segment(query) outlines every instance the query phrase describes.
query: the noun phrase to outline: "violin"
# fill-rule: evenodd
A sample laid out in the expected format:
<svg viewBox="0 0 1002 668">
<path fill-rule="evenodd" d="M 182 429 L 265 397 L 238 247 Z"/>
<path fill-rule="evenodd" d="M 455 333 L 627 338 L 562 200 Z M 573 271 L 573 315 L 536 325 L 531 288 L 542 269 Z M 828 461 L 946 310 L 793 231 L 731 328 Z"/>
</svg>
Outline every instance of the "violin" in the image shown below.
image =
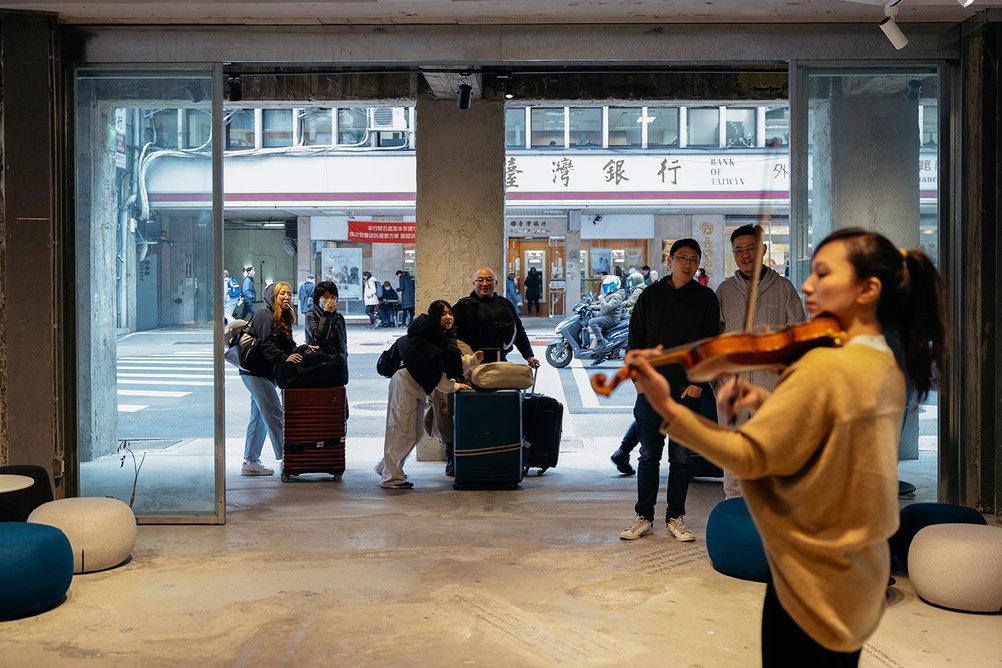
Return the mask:
<svg viewBox="0 0 1002 668">
<path fill-rule="evenodd" d="M 846 336 L 839 323 L 834 317 L 821 315 L 807 322 L 791 325 L 777 330 L 756 334 L 733 332 L 705 339 L 667 350 L 646 359 L 654 367 L 676 364 L 682 365 L 686 370 L 689 381 L 695 383 L 712 381 L 724 375 L 767 369 L 777 369 L 787 366 L 811 349 L 818 347 L 837 347 L 842 345 Z M 592 388 L 597 394 L 608 396 L 624 381 L 632 377 L 635 372 L 630 365 L 623 365 L 615 375 L 608 379 L 605 374 L 599 373 L 591 377 Z"/>
</svg>

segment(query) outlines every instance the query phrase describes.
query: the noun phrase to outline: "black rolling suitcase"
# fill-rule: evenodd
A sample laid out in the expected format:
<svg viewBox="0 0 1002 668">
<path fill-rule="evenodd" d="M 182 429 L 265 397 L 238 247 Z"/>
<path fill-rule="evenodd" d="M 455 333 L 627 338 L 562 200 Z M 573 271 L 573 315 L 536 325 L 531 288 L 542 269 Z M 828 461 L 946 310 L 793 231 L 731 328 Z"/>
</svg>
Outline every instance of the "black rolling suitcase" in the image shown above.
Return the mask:
<svg viewBox="0 0 1002 668">
<path fill-rule="evenodd" d="M 516 488 L 523 477 L 522 394 L 521 390 L 499 390 L 484 392 L 461 390 L 455 394 L 454 423 L 455 489 L 496 488 Z"/>
<path fill-rule="evenodd" d="M 527 474 L 529 468 L 538 468 L 541 476 L 547 469 L 557 467 L 562 431 L 563 405 L 554 398 L 535 393 L 535 371 L 532 392 L 524 394 L 522 408 L 523 436 L 526 447 L 523 456 L 524 473 Z"/>
<path fill-rule="evenodd" d="M 328 387 L 330 388 L 283 389 L 283 415 L 284 437 L 281 479 L 286 482 L 293 476 L 305 473 L 328 473 L 338 481 L 346 469 L 345 448 L 347 409 L 345 387 Z"/>
</svg>

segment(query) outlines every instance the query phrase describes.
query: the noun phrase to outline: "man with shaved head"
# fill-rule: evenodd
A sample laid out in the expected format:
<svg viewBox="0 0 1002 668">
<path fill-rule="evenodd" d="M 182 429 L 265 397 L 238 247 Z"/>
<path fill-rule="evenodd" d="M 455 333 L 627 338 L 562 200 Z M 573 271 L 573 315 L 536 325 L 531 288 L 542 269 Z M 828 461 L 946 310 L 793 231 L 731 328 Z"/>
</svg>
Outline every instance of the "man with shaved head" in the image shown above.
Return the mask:
<svg viewBox="0 0 1002 668">
<path fill-rule="evenodd" d="M 500 360 L 505 360 L 508 352 L 516 348 L 532 368 L 539 368 L 539 362 L 535 357 L 522 323 L 514 305 L 503 296 L 496 294 L 497 278 L 495 273 L 490 267 L 480 267 L 475 273 L 473 283 L 474 290 L 467 296 L 460 299 L 454 306 L 455 324 L 459 338 L 475 350 L 500 349 Z"/>
</svg>

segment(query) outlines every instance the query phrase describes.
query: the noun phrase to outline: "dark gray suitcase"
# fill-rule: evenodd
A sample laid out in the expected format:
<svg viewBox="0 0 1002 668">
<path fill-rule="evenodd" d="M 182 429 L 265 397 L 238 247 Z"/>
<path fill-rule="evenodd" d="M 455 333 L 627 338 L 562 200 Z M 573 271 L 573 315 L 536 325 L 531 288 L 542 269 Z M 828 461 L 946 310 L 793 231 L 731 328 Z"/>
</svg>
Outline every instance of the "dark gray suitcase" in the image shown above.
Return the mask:
<svg viewBox="0 0 1002 668">
<path fill-rule="evenodd" d="M 455 488 L 516 488 L 523 477 L 522 394 L 521 390 L 500 390 L 484 392 L 461 390 L 455 395 L 454 422 Z"/>
</svg>

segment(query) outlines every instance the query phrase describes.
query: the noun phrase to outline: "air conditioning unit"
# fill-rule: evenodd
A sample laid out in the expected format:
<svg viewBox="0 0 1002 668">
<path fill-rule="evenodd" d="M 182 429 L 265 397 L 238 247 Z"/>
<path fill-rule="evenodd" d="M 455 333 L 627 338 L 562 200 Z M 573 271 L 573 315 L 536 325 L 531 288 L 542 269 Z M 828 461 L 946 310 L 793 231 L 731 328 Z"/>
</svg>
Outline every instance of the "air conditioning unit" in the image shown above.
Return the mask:
<svg viewBox="0 0 1002 668">
<path fill-rule="evenodd" d="M 406 108 L 402 107 L 378 107 L 369 109 L 369 129 L 381 131 L 403 131 L 407 130 L 407 123 Z"/>
</svg>

